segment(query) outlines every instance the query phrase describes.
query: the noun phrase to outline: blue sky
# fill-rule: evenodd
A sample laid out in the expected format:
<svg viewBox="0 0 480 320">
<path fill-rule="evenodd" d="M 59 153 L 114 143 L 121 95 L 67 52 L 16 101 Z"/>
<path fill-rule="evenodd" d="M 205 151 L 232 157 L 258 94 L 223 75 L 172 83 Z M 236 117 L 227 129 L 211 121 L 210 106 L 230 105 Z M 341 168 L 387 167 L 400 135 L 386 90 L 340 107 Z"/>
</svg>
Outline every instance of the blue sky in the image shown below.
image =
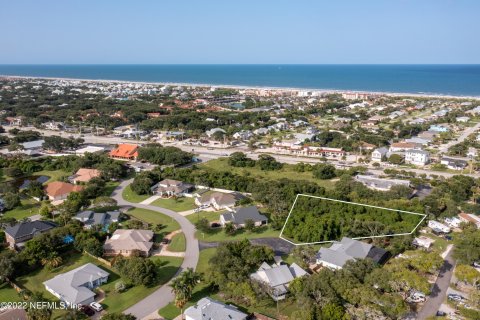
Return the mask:
<svg viewBox="0 0 480 320">
<path fill-rule="evenodd" d="M 146 0 L 142 1 L 104 0 L 22 0 L 8 1 L 0 1 L 0 64 L 29 63 L 34 64 L 93 63 L 171 64 L 184 63 L 292 63 L 296 64 L 393 63 L 480 63 L 480 18 L 480 0 L 289 0 Z"/>
</svg>

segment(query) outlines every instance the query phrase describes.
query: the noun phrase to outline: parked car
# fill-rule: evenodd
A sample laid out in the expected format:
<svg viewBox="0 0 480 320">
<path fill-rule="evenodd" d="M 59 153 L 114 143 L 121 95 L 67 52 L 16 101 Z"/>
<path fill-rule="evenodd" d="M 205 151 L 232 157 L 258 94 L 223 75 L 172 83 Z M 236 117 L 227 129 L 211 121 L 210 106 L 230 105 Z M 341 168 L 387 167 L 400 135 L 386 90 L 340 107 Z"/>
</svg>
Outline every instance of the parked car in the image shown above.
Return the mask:
<svg viewBox="0 0 480 320">
<path fill-rule="evenodd" d="M 91 308 L 98 312 L 102 311 L 103 310 L 103 306 L 100 303 L 96 302 L 92 302 L 90 305 Z"/>
<path fill-rule="evenodd" d="M 473 261 L 473 266 L 476 268 L 480 268 L 480 262 L 476 262 L 478 261 L 474 262 Z"/>
<path fill-rule="evenodd" d="M 446 312 L 440 311 L 441 310 L 437 311 L 436 316 L 440 316 L 438 317 L 442 316 L 446 316 L 447 315 Z"/>
<path fill-rule="evenodd" d="M 91 306 L 86 305 L 82 305 L 79 310 L 88 316 L 93 316 L 95 314 L 95 310 L 90 307 Z"/>
<path fill-rule="evenodd" d="M 171 241 L 167 238 L 163 238 L 161 241 L 162 244 L 167 244 Z"/>
<path fill-rule="evenodd" d="M 452 237 L 448 235 L 445 235 L 444 237 L 447 241 L 451 241 L 452 239 Z"/>
<path fill-rule="evenodd" d="M 457 294 L 448 294 L 448 299 L 451 300 L 459 302 L 463 300 L 464 299 L 461 295 Z"/>
</svg>

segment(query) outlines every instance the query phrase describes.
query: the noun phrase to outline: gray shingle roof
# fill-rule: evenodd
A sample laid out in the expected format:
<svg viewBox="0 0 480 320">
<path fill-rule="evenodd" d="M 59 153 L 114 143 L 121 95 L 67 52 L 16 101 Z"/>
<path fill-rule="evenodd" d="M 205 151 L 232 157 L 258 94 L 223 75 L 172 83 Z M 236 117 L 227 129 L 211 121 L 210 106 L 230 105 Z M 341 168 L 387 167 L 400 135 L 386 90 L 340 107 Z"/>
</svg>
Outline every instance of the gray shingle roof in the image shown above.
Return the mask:
<svg viewBox="0 0 480 320">
<path fill-rule="evenodd" d="M 240 311 L 234 307 L 206 297 L 199 300 L 196 305 L 192 306 L 188 308 L 184 311 L 185 316 L 189 317 L 195 320 L 246 320 L 248 315 Z"/>
<path fill-rule="evenodd" d="M 51 279 L 44 282 L 44 285 L 60 295 L 61 299 L 69 303 L 77 304 L 95 296 L 95 293 L 86 287 L 88 284 L 103 278 L 108 277 L 109 273 L 91 263 L 89 263 L 65 273 L 58 275 Z"/>
<path fill-rule="evenodd" d="M 222 214 L 222 215 L 227 222 L 232 222 L 235 224 L 245 224 L 245 221 L 250 219 L 256 222 L 265 221 L 269 219 L 264 215 L 260 214 L 256 206 L 251 206 L 249 207 L 242 208 L 238 208 L 233 212 L 229 212 Z"/>
<path fill-rule="evenodd" d="M 330 248 L 321 248 L 317 254 L 317 259 L 337 266 L 342 267 L 347 261 L 355 259 L 363 259 L 367 257 L 372 247 L 372 245 L 359 241 L 349 238 L 345 237 L 339 242 L 334 242 Z"/>
</svg>

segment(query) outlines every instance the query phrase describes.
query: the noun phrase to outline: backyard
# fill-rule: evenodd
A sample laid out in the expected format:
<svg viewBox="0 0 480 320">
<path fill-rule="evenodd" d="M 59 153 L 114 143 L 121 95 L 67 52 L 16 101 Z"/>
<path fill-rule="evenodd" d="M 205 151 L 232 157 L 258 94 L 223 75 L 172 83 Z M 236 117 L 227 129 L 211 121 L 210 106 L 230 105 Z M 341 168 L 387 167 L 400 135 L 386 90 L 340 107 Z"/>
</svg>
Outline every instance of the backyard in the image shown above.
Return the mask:
<svg viewBox="0 0 480 320">
<path fill-rule="evenodd" d="M 3 216 L 3 218 L 14 218 L 17 220 L 21 220 L 30 216 L 38 214 L 38 210 L 40 207 L 40 202 L 37 201 L 31 198 L 22 198 L 21 201 L 21 205 L 18 206 L 11 210 L 5 212 Z"/>
</svg>

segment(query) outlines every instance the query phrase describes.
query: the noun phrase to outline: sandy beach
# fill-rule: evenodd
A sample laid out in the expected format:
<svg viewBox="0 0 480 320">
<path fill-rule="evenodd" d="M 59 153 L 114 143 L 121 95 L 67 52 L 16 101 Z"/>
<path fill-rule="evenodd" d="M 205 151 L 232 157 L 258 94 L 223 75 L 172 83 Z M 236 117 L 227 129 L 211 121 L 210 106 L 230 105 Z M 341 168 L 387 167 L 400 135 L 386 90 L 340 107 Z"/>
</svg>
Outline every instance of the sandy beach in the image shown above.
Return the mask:
<svg viewBox="0 0 480 320">
<path fill-rule="evenodd" d="M 381 95 L 397 97 L 435 98 L 466 100 L 480 100 L 480 96 L 448 95 L 429 93 L 390 92 L 376 91 L 347 90 L 337 89 L 302 88 L 300 87 L 283 87 L 261 86 L 248 86 L 242 85 L 220 84 L 194 83 L 168 82 L 152 82 L 119 80 L 97 79 L 68 78 L 66 77 L 50 77 L 28 76 L 0 75 L 0 79 L 23 79 L 42 80 L 65 81 L 104 83 L 133 84 L 138 84 L 162 86 L 177 86 L 207 88 L 213 87 L 218 88 L 226 88 L 242 90 L 260 90 L 283 91 L 289 91 L 302 92 L 309 91 L 323 94 L 348 93 L 353 93 L 375 95 Z"/>
</svg>

